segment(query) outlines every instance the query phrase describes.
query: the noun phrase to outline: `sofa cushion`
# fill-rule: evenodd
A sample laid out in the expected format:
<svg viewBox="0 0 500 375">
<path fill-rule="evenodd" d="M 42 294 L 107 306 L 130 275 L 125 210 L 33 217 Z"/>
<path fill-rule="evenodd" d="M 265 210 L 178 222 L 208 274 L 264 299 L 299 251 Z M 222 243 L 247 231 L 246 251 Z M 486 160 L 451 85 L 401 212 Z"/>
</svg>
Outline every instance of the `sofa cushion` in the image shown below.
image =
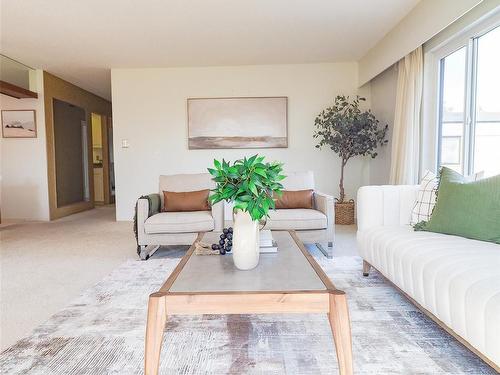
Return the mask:
<svg viewBox="0 0 500 375">
<path fill-rule="evenodd" d="M 189 212 L 163 212 L 152 216 L 147 219 L 144 224 L 145 232 L 149 234 L 170 233 L 187 233 L 205 231 L 210 231 L 214 229 L 214 221 L 210 211 L 193 211 Z"/>
<path fill-rule="evenodd" d="M 430 219 L 436 203 L 439 184 L 439 177 L 432 172 L 427 170 L 424 175 L 421 181 L 416 201 L 412 210 L 411 219 L 410 224 L 414 226 L 422 222 L 426 222 Z M 463 176 L 465 182 L 477 181 L 483 178 L 484 172 L 482 171 L 466 177 Z"/>
<path fill-rule="evenodd" d="M 426 171 L 421 181 L 416 201 L 412 210 L 410 224 L 415 225 L 423 221 L 427 222 L 430 218 L 436 202 L 439 180 L 435 174 L 430 171 Z"/>
<path fill-rule="evenodd" d="M 416 232 L 409 226 L 379 226 L 358 232 L 358 249 L 362 257 L 375 267 L 385 276 L 427 310 L 437 317 L 459 335 L 466 339 L 476 348 L 495 362 L 500 364 L 500 322 L 498 318 L 500 309 L 500 245 L 449 235 L 426 232 Z"/>
<path fill-rule="evenodd" d="M 295 191 L 283 190 L 281 197 L 275 196 L 276 200 L 275 203 L 276 209 L 294 209 L 298 208 L 311 209 L 313 208 L 313 189 L 307 190 L 299 190 Z"/>
<path fill-rule="evenodd" d="M 296 230 L 323 229 L 327 228 L 327 217 L 322 212 L 311 209 L 278 209 L 269 211 L 269 217 L 264 228 L 266 229 L 279 230 Z"/>
<path fill-rule="evenodd" d="M 207 211 L 210 210 L 208 199 L 210 191 L 208 188 L 204 190 L 192 191 L 179 192 L 163 191 L 164 201 L 164 206 L 162 211 L 169 212 L 203 211 Z"/>
<path fill-rule="evenodd" d="M 215 187 L 215 183 L 213 182 L 209 173 L 200 173 L 198 174 L 187 174 L 165 175 L 160 175 L 159 180 L 159 190 L 161 201 L 161 207 L 164 207 L 164 198 L 163 191 L 180 192 L 201 190 L 208 189 L 212 189 Z"/>
<path fill-rule="evenodd" d="M 477 181 L 467 182 L 466 178 L 451 169 L 443 167 L 441 171 L 438 196 L 435 208 L 429 221 L 415 228 L 427 231 L 461 236 L 500 244 L 500 175 L 491 177 Z"/>
</svg>

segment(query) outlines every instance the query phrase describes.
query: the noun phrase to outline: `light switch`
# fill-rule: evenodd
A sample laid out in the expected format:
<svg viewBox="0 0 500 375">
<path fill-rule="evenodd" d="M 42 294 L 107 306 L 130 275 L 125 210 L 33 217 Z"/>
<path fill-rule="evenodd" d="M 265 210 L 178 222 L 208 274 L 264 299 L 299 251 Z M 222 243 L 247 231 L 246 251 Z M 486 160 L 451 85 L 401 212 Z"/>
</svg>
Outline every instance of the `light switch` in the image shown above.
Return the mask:
<svg viewBox="0 0 500 375">
<path fill-rule="evenodd" d="M 127 148 L 129 147 L 129 143 L 127 139 L 122 139 L 122 148 Z"/>
</svg>

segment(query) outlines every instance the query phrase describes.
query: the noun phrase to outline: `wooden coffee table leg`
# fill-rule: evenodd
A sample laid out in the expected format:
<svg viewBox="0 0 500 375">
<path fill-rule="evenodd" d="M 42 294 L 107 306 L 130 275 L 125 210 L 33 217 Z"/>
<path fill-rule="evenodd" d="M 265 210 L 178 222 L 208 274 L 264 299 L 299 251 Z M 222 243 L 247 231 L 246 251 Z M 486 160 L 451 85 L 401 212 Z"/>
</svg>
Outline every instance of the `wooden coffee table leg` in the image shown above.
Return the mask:
<svg viewBox="0 0 500 375">
<path fill-rule="evenodd" d="M 157 375 L 159 366 L 161 348 L 164 329 L 166 321 L 166 300 L 165 296 L 159 293 L 152 293 L 149 298 L 145 345 L 145 375 Z"/>
<path fill-rule="evenodd" d="M 346 296 L 344 292 L 339 291 L 330 293 L 329 300 L 329 320 L 333 335 L 338 361 L 340 375 L 353 375 L 352 350 L 352 344 L 350 324 L 349 314 Z"/>
</svg>

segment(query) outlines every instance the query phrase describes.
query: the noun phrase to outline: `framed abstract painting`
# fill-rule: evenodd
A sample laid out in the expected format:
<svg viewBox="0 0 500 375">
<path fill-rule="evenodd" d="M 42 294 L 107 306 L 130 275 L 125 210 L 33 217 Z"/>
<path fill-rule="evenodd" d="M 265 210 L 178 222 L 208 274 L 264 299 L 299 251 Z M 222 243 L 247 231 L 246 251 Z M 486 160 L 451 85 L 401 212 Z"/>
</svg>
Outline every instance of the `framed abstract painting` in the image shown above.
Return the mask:
<svg viewBox="0 0 500 375">
<path fill-rule="evenodd" d="M 188 143 L 189 149 L 238 149 L 265 148 L 288 148 L 287 119 L 287 97 L 232 97 L 228 98 L 187 98 L 188 124 Z"/>
</svg>

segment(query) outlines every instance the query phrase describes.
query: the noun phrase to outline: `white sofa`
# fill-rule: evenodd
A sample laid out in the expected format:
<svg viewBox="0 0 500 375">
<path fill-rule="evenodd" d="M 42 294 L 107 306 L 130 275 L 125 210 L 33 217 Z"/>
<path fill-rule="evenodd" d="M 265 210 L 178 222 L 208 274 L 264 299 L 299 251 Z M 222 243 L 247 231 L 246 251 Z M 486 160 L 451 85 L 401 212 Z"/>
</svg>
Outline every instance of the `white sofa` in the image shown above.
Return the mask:
<svg viewBox="0 0 500 375">
<path fill-rule="evenodd" d="M 358 250 L 364 261 L 363 272 L 367 275 L 372 266 L 409 297 L 424 312 L 498 371 L 500 366 L 500 245 L 448 235 L 426 232 L 416 232 L 409 224 L 411 213 L 419 186 L 368 186 L 358 189 L 357 210 L 358 229 L 357 236 Z"/>
<path fill-rule="evenodd" d="M 149 216 L 150 210 L 148 199 L 139 199 L 137 203 L 137 236 L 141 259 L 146 259 L 161 245 L 192 245 L 199 232 L 216 231 L 222 231 L 224 222 L 223 202 L 213 205 L 210 211 L 176 212 L 160 212 L 163 205 L 163 191 L 179 192 L 194 191 L 214 188 L 215 186 L 209 173 L 197 174 L 163 175 L 159 177 L 159 188 L 160 206 L 154 208 L 155 214 Z"/>
<path fill-rule="evenodd" d="M 295 230 L 303 242 L 308 242 L 315 243 L 325 256 L 331 257 L 334 238 L 335 220 L 334 205 L 334 201 L 333 197 L 314 190 L 313 197 L 313 209 L 282 209 L 270 210 L 264 229 L 279 230 Z M 305 172 L 285 172 L 286 177 L 283 181 L 284 190 L 293 190 L 291 191 L 315 189 L 314 175 L 312 171 Z M 327 243 L 328 249 L 324 249 L 323 243 Z"/>
</svg>

